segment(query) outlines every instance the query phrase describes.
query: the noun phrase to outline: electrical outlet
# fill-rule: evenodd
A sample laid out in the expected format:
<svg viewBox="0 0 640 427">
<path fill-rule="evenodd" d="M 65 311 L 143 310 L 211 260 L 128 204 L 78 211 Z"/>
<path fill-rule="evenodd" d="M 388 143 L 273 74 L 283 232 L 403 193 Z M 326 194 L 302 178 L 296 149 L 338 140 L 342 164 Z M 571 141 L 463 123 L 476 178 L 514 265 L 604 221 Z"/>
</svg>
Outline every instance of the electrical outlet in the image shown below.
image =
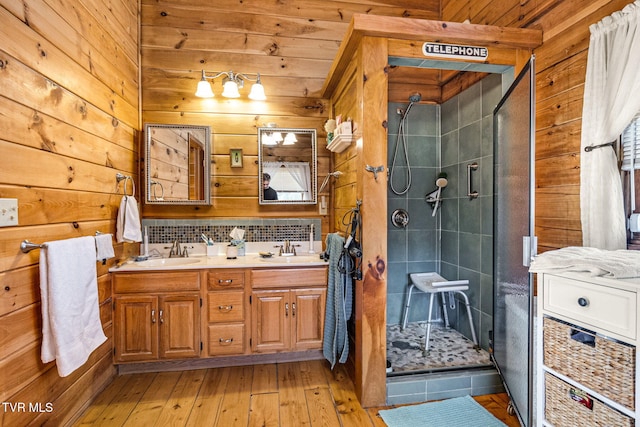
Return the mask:
<svg viewBox="0 0 640 427">
<path fill-rule="evenodd" d="M 18 199 L 0 198 L 0 227 L 11 226 L 18 225 Z"/>
</svg>

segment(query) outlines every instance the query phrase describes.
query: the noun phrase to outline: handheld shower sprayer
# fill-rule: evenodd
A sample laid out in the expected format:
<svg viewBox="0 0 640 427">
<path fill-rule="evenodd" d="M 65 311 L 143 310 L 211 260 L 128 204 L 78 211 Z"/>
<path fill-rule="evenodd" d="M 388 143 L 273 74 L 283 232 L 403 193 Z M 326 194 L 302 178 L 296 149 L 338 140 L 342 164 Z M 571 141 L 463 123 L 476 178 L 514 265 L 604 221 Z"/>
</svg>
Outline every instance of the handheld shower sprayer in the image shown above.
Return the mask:
<svg viewBox="0 0 640 427">
<path fill-rule="evenodd" d="M 333 171 L 335 172 L 330 172 L 325 178 L 321 185 L 319 191 L 318 189 L 318 193 L 321 193 L 325 188 L 329 182 L 329 181 L 332 176 L 336 178 L 338 178 L 343 173 L 340 171 Z"/>
<path fill-rule="evenodd" d="M 411 185 L 411 170 L 407 145 L 406 123 L 409 112 L 414 104 L 421 101 L 421 94 L 417 92 L 409 96 L 409 103 L 404 111 L 399 107 L 396 112 L 401 116 L 398 129 L 392 163 L 388 170 L 389 185 L 392 192 L 397 195 L 402 195 L 408 192 Z M 394 184 L 394 174 L 398 152 L 400 147 L 401 144 L 405 163 L 406 174 L 405 187 L 401 190 L 396 188 Z"/>
<path fill-rule="evenodd" d="M 432 217 L 434 217 L 441 202 L 441 195 L 442 189 L 448 185 L 447 174 L 445 173 L 440 173 L 437 178 L 435 182 L 437 189 L 426 195 L 425 199 L 427 203 L 432 204 L 433 210 Z"/>
</svg>

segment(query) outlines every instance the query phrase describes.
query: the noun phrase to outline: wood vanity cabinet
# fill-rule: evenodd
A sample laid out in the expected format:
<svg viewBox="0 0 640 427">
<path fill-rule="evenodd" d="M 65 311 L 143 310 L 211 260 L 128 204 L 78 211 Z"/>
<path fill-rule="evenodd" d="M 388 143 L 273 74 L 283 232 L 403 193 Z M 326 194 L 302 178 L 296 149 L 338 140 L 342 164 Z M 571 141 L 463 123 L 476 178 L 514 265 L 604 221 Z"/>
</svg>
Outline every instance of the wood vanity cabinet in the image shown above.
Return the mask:
<svg viewBox="0 0 640 427">
<path fill-rule="evenodd" d="M 639 308 L 640 302 L 640 279 L 617 280 L 601 277 L 593 277 L 585 273 L 538 274 L 537 353 L 537 419 L 540 426 L 570 426 L 581 427 L 607 425 L 619 427 L 636 425 L 640 418 L 638 410 L 640 387 L 637 376 L 639 356 L 636 350 L 639 341 L 640 325 Z"/>
<path fill-rule="evenodd" d="M 208 352 L 209 356 L 232 355 L 240 355 L 245 353 L 247 347 L 246 342 L 245 323 L 248 317 L 246 300 L 245 285 L 249 282 L 245 278 L 249 270 L 239 269 L 213 269 L 207 272 L 207 308 Z"/>
<path fill-rule="evenodd" d="M 156 361 L 162 359 L 177 359 L 199 357 L 201 348 L 200 331 L 200 311 L 201 307 L 200 284 L 200 271 L 179 271 L 171 272 L 120 273 L 113 274 L 114 304 L 114 323 L 115 363 Z"/>
<path fill-rule="evenodd" d="M 323 266 L 316 268 L 269 269 L 251 271 L 252 296 L 251 301 L 251 329 L 252 335 L 251 348 L 253 352 L 260 353 L 322 349 L 324 319 L 327 285 L 327 268 Z"/>
</svg>

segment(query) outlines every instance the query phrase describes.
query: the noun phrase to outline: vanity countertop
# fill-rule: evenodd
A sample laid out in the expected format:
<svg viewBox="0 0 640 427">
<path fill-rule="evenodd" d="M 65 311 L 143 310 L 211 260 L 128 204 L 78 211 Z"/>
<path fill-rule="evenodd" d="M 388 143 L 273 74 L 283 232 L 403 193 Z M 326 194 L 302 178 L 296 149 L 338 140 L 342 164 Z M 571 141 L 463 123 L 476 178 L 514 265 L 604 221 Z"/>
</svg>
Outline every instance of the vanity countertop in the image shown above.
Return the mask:
<svg viewBox="0 0 640 427">
<path fill-rule="evenodd" d="M 144 261 L 138 261 L 130 260 L 110 269 L 109 272 L 136 272 L 166 270 L 184 270 L 199 269 L 222 268 L 241 268 L 300 267 L 328 265 L 327 262 L 320 258 L 320 254 L 302 254 L 294 256 L 280 256 L 276 254 L 269 258 L 265 258 L 256 253 L 249 253 L 244 256 L 239 256 L 234 259 L 229 259 L 224 255 L 207 256 L 201 255 L 195 255 L 184 258 L 150 258 Z"/>
</svg>

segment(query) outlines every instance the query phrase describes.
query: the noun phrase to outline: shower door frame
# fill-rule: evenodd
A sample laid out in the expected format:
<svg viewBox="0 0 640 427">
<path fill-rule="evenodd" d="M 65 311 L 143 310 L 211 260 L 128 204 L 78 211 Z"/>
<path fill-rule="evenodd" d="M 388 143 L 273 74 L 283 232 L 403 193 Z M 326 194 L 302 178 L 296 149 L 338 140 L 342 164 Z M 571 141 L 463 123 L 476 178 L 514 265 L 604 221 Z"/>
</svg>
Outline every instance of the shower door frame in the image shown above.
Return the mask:
<svg viewBox="0 0 640 427">
<path fill-rule="evenodd" d="M 513 411 L 524 426 L 532 426 L 535 409 L 533 405 L 534 385 L 534 285 L 533 276 L 528 270 L 530 260 L 537 252 L 537 241 L 534 235 L 535 225 L 535 58 L 533 54 L 528 63 L 521 71 L 494 110 L 494 272 L 493 276 L 494 286 L 493 333 L 491 350 L 491 358 L 501 378 L 510 399 L 509 412 Z M 503 183 L 501 172 L 505 168 L 500 166 L 500 145 L 505 146 L 506 142 L 500 140 L 500 127 L 496 122 L 498 113 L 505 105 L 514 91 L 527 77 L 529 85 L 529 134 L 528 147 L 524 147 L 522 143 L 515 146 L 507 146 L 510 150 L 517 151 L 519 156 L 528 156 L 528 180 L 528 210 L 517 218 L 522 221 L 519 225 L 529 230 L 524 236 L 518 233 L 512 223 L 501 224 L 499 210 L 503 207 L 511 208 L 516 204 L 516 211 L 522 212 L 524 203 L 520 200 L 505 201 L 506 197 L 502 197 L 500 189 Z M 503 337 L 509 335 L 509 326 L 515 327 L 508 322 L 499 307 L 502 303 L 506 308 L 506 297 L 501 301 L 503 286 L 508 290 L 514 288 L 513 292 L 525 291 L 527 309 L 526 314 L 528 320 L 524 330 L 515 331 L 527 335 L 525 354 L 517 354 L 517 346 L 497 346 L 495 342 L 508 341 Z M 513 397 L 521 397 L 523 384 L 512 376 L 502 350 L 512 363 L 511 353 L 515 353 L 521 364 L 527 366 L 526 396 L 526 402 L 516 402 Z M 521 265 L 505 266 L 501 261 L 498 250 L 501 246 L 522 239 L 522 252 Z M 519 177 L 507 176 L 508 182 L 504 187 L 514 190 Z M 515 193 L 523 193 L 524 188 L 518 187 Z M 526 413 L 520 407 L 526 405 Z M 498 333 L 504 329 L 504 336 Z M 514 280 L 500 281 L 504 278 Z M 526 176 L 521 174 L 520 179 Z M 510 249 L 515 250 L 512 244 Z M 518 376 L 520 371 L 513 376 Z"/>
</svg>

